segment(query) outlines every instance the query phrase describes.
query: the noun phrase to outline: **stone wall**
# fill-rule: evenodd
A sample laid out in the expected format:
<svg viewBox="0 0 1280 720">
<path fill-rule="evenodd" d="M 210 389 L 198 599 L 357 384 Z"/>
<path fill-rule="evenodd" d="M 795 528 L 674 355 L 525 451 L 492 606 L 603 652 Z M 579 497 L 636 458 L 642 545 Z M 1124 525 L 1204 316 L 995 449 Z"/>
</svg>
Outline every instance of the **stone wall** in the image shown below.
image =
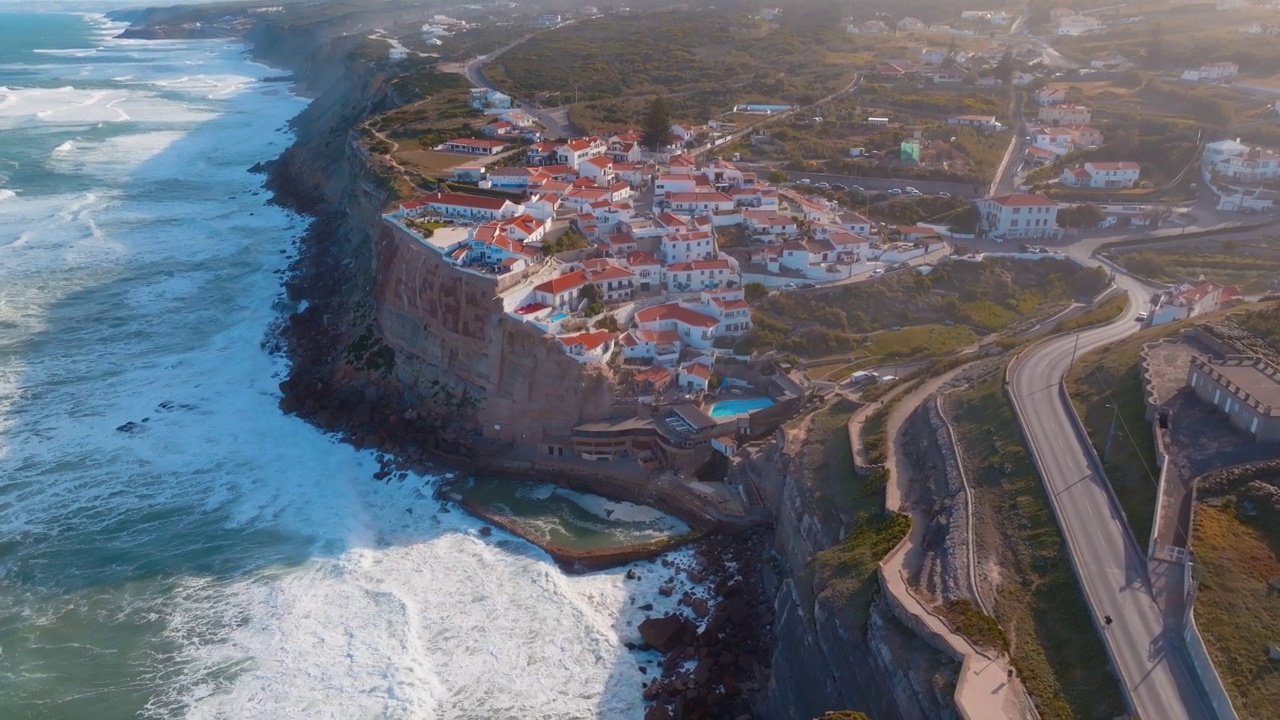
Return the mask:
<svg viewBox="0 0 1280 720">
<path fill-rule="evenodd" d="M 544 437 L 567 437 L 575 424 L 608 418 L 613 402 L 613 379 L 606 365 L 579 362 L 567 356 L 554 338 L 505 314 L 491 278 L 456 271 L 438 254 L 389 222 L 383 222 L 376 244 L 375 317 L 379 335 L 396 353 L 395 377 L 408 405 L 441 406 L 487 441 L 524 447 L 536 446 Z"/>
</svg>

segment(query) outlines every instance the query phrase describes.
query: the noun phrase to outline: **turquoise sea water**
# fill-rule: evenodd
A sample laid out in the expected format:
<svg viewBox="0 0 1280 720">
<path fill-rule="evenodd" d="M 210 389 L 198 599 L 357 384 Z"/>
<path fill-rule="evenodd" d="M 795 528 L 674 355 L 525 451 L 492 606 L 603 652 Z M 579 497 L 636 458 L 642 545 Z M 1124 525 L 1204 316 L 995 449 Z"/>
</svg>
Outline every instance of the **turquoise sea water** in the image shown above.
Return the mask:
<svg viewBox="0 0 1280 720">
<path fill-rule="evenodd" d="M 637 605 L 655 595 L 659 577 L 623 583 L 622 571 L 567 578 L 532 546 L 499 533 L 484 539 L 464 513 L 439 513 L 428 477 L 374 483 L 375 460 L 276 410 L 284 362 L 274 354 L 273 324 L 292 308 L 281 295 L 281 279 L 306 221 L 270 205 L 248 166 L 277 155 L 291 140 L 285 125 L 306 104 L 283 85 L 262 80 L 283 73 L 248 61 L 241 46 L 221 41 L 125 41 L 112 38 L 122 28 L 81 14 L 0 14 L 0 719 L 230 718 L 641 717 L 640 675 L 623 642 L 636 639 Z"/>
</svg>

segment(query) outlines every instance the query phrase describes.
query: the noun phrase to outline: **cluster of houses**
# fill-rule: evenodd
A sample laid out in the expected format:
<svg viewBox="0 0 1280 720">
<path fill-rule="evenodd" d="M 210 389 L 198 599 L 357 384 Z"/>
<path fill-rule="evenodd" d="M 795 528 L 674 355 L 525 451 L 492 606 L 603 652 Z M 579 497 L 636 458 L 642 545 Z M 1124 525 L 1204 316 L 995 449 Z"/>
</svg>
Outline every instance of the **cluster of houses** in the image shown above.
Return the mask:
<svg viewBox="0 0 1280 720">
<path fill-rule="evenodd" d="M 641 151 L 639 134 L 629 130 L 612 135 L 537 142 L 524 148 L 520 165 L 508 167 L 461 166 L 455 170 L 453 179 L 478 183 L 475 193 L 434 192 L 403 203 L 386 218 L 439 254 L 456 270 L 492 278 L 509 316 L 554 336 L 568 355 L 581 362 L 606 362 L 617 351 L 624 360 L 669 366 L 681 389 L 706 389 L 700 368 L 675 368 L 682 355 L 691 363 L 752 328 L 743 288 L 746 264 L 760 275 L 775 275 L 774 286 L 793 280 L 831 281 L 848 278 L 859 268 L 867 270 L 872 224 L 862 215 L 842 211 L 834 203 L 776 188 L 731 163 L 715 159 L 700 163 L 684 153 L 666 156 Z M 551 236 L 567 226 L 577 230 L 590 242 L 587 250 L 550 257 L 542 249 Z M 729 226 L 753 240 L 751 250 L 730 255 L 719 247 L 717 230 Z M 652 205 L 637 206 L 636 189 L 652 189 Z M 460 138 L 445 145 L 461 151 L 472 143 L 499 142 Z M 608 314 L 616 322 L 600 322 Z"/>
<path fill-rule="evenodd" d="M 1041 51 L 1029 43 L 1018 43 L 1011 45 L 999 43 L 977 52 L 963 51 L 952 52 L 947 49 L 924 47 L 909 51 L 905 57 L 880 61 L 868 71 L 880 81 L 921 80 L 937 84 L 958 84 L 966 81 L 971 70 L 995 66 L 1007 52 L 1013 53 L 1015 58 L 1026 61 L 1039 57 Z M 1036 75 L 1015 71 L 1010 78 L 1010 83 L 1019 87 L 1032 84 L 1036 79 Z M 974 82 L 976 87 L 995 87 L 1001 85 L 1002 81 L 990 75 L 978 77 Z"/>
<path fill-rule="evenodd" d="M 1257 183 L 1280 178 L 1280 156 L 1274 150 L 1242 143 L 1237 139 L 1226 139 L 1217 142 L 1207 143 L 1203 148 L 1202 160 L 1204 167 L 1212 173 L 1238 183 Z"/>
</svg>

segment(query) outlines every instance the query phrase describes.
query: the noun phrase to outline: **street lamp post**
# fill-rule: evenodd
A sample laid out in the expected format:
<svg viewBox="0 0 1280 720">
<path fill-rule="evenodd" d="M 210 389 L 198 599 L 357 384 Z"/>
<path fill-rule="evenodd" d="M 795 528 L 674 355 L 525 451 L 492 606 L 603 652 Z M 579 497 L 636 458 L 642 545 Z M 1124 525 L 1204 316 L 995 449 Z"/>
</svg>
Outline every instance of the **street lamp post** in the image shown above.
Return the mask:
<svg viewBox="0 0 1280 720">
<path fill-rule="evenodd" d="M 1112 403 L 1105 405 L 1113 410 L 1113 416 L 1104 449 L 1103 458 L 1104 462 L 1109 462 L 1109 453 L 1113 438 L 1115 433 L 1115 429 L 1118 417 L 1118 407 Z"/>
</svg>

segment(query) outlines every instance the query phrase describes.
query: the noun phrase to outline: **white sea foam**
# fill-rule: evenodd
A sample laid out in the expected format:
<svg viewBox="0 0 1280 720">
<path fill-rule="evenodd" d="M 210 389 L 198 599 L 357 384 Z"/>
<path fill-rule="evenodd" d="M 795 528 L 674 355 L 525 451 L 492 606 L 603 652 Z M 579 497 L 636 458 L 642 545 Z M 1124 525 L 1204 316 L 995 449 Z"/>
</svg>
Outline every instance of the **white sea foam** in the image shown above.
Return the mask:
<svg viewBox="0 0 1280 720">
<path fill-rule="evenodd" d="M 245 168 L 282 150 L 288 138 L 275 132 L 303 103 L 253 82 L 276 72 L 247 62 L 221 44 L 105 40 L 91 71 L 103 88 L 0 89 L 0 124 L 41 145 L 35 163 L 57 178 L 40 191 L 0 189 L 0 477 L 7 481 L 0 513 L 0 537 L 20 539 L 8 561 L 46 569 L 61 560 L 75 569 L 60 592 L 24 596 L 19 614 L 31 633 L 72 625 L 84 647 L 120 647 L 119 628 L 136 621 L 146 638 L 128 637 L 149 661 L 121 684 L 142 687 L 147 716 L 207 718 L 640 717 L 640 675 L 623 643 L 636 638 L 643 601 L 667 612 L 676 600 L 655 594 L 668 575 L 660 566 L 640 565 L 638 581 L 623 581 L 623 571 L 566 577 L 538 549 L 500 532 L 482 539 L 477 522 L 459 513 L 437 514 L 428 479 L 374 483 L 376 461 L 276 409 L 282 364 L 259 348 L 280 299 L 279 279 L 303 222 L 268 205 Z M 646 521 L 645 508 L 566 494 L 596 515 Z M 118 660 L 106 652 L 81 661 L 105 666 Z M 77 693 L 74 683 L 55 683 L 49 692 Z"/>
</svg>

